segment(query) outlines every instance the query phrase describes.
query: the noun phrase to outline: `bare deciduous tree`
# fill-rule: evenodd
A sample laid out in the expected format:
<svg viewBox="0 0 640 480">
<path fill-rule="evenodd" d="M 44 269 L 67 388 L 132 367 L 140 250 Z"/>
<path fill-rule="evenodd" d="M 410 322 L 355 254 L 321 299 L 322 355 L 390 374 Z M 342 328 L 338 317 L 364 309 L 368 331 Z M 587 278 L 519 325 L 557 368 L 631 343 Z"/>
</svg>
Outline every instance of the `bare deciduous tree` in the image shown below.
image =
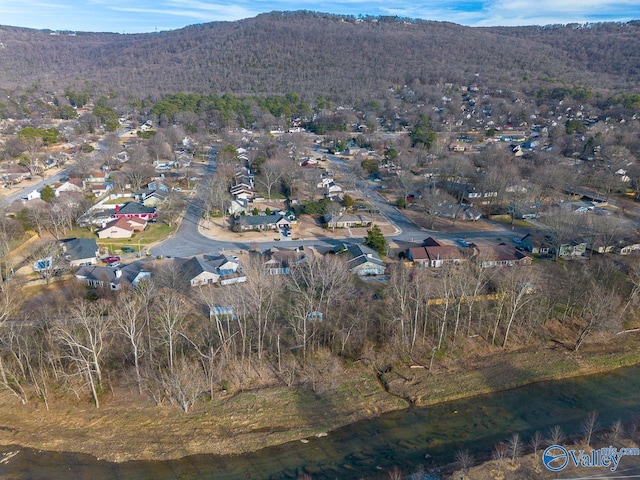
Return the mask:
<svg viewBox="0 0 640 480">
<path fill-rule="evenodd" d="M 624 426 L 621 420 L 619 419 L 614 421 L 610 428 L 609 434 L 608 436 L 611 443 L 615 445 L 618 441 L 624 434 Z"/>
<path fill-rule="evenodd" d="M 273 158 L 266 161 L 260 165 L 260 173 L 255 180 L 266 189 L 268 200 L 271 201 L 272 190 L 276 187 L 281 180 L 284 173 L 287 168 L 287 161 L 283 158 Z"/>
<path fill-rule="evenodd" d="M 121 296 L 121 300 L 118 308 L 113 311 L 114 319 L 128 343 L 131 350 L 131 355 L 133 359 L 137 385 L 140 395 L 142 392 L 142 380 L 140 368 L 140 360 L 145 352 L 145 340 L 144 336 L 146 329 L 146 318 L 143 313 L 146 307 L 143 302 L 141 297 L 135 294 L 132 296 L 127 292 L 126 296 Z"/>
<path fill-rule="evenodd" d="M 509 449 L 507 445 L 501 442 L 494 447 L 492 454 L 492 459 L 497 462 L 500 469 L 502 468 L 504 461 L 507 457 L 509 453 Z"/>
<path fill-rule="evenodd" d="M 539 449 L 542 445 L 544 439 L 540 431 L 536 431 L 530 440 L 529 444 L 533 450 L 534 454 L 534 456 L 537 456 L 537 453 Z"/>
<path fill-rule="evenodd" d="M 89 388 L 96 407 L 100 407 L 99 393 L 103 386 L 102 364 L 104 357 L 105 350 L 109 343 L 110 322 L 104 314 L 106 306 L 103 302 L 91 303 L 81 301 L 75 303 L 67 321 L 59 322 L 54 328 L 54 333 L 63 350 L 63 356 L 76 367 L 76 373 L 84 378 Z"/>
<path fill-rule="evenodd" d="M 566 436 L 562 428 L 558 425 L 554 425 L 556 426 L 551 427 L 548 433 L 547 442 L 550 445 L 558 445 L 565 440 Z"/>
<path fill-rule="evenodd" d="M 596 411 L 591 411 L 588 415 L 582 422 L 582 430 L 584 437 L 585 446 L 590 446 L 593 433 L 598 429 L 597 421 L 598 415 Z"/>
<path fill-rule="evenodd" d="M 466 472 L 472 467 L 474 462 L 474 456 L 470 453 L 468 449 L 460 449 L 456 451 L 455 458 L 456 465 L 465 472 Z"/>
<path fill-rule="evenodd" d="M 163 288 L 158 294 L 155 304 L 155 326 L 167 348 L 168 363 L 169 371 L 173 372 L 175 366 L 176 348 L 176 342 L 179 336 L 180 330 L 186 317 L 186 304 L 180 293 L 170 288 Z"/>
<path fill-rule="evenodd" d="M 512 463 L 515 463 L 516 459 L 520 457 L 522 453 L 522 449 L 523 447 L 521 439 L 518 433 L 513 433 L 508 441 L 508 448 Z"/>
</svg>

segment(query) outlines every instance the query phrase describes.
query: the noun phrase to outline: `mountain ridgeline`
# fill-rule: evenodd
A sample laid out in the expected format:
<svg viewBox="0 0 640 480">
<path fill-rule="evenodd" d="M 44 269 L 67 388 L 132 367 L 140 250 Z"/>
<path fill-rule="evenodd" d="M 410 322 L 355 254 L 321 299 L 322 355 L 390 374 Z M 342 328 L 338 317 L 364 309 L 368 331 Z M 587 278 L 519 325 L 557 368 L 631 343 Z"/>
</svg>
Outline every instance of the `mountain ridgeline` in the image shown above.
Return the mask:
<svg viewBox="0 0 640 480">
<path fill-rule="evenodd" d="M 235 22 L 218 22 L 191 26 L 178 30 L 147 34 L 79 33 L 73 35 L 13 27 L 0 27 L 0 87 L 9 90 L 36 84 L 55 89 L 63 89 L 70 85 L 89 85 L 107 92 L 153 98 L 175 92 L 246 95 L 280 95 L 295 91 L 308 100 L 320 96 L 344 102 L 381 96 L 392 86 L 409 85 L 419 94 L 427 95 L 432 85 L 471 83 L 478 77 L 495 88 L 512 88 L 525 82 L 535 88 L 546 82 L 586 85 L 591 88 L 634 90 L 640 80 L 640 22 L 536 27 L 466 27 L 450 23 L 408 20 L 391 17 L 355 19 L 351 17 L 305 12 L 275 12 Z"/>
</svg>

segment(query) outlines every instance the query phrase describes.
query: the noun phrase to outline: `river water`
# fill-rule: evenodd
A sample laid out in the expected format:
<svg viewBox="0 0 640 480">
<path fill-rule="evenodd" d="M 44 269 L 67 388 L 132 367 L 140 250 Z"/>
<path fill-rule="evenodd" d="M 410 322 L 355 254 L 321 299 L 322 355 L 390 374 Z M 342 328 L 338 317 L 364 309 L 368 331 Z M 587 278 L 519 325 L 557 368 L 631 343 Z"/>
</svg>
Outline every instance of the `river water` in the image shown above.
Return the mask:
<svg viewBox="0 0 640 480">
<path fill-rule="evenodd" d="M 33 479 L 98 480 L 125 479 L 182 480 L 209 479 L 223 480 L 250 479 L 296 479 L 301 473 L 309 473 L 313 479 L 388 478 L 386 472 L 398 465 L 406 474 L 421 465 L 427 467 L 449 463 L 459 448 L 467 448 L 480 457 L 488 456 L 497 442 L 504 441 L 514 432 L 519 432 L 526 442 L 537 429 L 544 434 L 554 425 L 560 425 L 568 434 L 579 434 L 581 423 L 590 411 L 597 410 L 601 426 L 607 426 L 617 419 L 632 420 L 640 411 L 640 366 L 622 368 L 610 373 L 551 382 L 543 382 L 505 391 L 424 407 L 392 412 L 370 420 L 364 420 L 331 432 L 325 437 L 308 439 L 308 443 L 297 441 L 238 456 L 196 455 L 173 461 L 155 462 L 139 461 L 116 464 L 97 460 L 89 455 L 66 453 L 43 452 L 17 447 L 0 447 L 1 452 L 20 450 L 18 454 L 0 467 L 0 479 Z"/>
</svg>

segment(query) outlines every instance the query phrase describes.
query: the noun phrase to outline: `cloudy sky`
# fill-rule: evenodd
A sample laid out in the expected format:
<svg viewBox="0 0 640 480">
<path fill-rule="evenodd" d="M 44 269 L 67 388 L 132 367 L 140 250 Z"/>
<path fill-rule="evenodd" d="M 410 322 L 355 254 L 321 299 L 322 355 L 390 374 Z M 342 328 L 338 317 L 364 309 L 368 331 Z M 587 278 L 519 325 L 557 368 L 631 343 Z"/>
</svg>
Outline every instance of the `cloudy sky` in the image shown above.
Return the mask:
<svg viewBox="0 0 640 480">
<path fill-rule="evenodd" d="M 129 33 L 150 32 L 174 29 L 194 24 L 216 21 L 232 21 L 275 10 L 308 10 L 349 15 L 386 15 L 452 22 L 470 26 L 517 25 L 538 25 L 595 22 L 602 21 L 626 21 L 640 18 L 640 0 L 432 0 L 428 2 L 411 0 L 335 0 L 323 2 L 306 0 L 34 0 L 0 0 L 0 24 L 41 29 Z"/>
</svg>

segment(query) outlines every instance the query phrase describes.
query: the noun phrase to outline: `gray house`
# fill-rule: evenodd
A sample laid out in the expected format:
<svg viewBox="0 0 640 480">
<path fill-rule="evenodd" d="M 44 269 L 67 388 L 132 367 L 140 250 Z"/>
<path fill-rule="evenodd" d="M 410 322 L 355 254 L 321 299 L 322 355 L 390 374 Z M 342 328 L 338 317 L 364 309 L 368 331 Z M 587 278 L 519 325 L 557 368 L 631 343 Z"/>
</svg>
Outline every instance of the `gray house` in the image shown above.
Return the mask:
<svg viewBox="0 0 640 480">
<path fill-rule="evenodd" d="M 192 287 L 214 284 L 227 285 L 246 281 L 246 277 L 242 272 L 238 260 L 232 257 L 225 255 L 213 256 L 205 255 L 193 257 L 186 259 L 176 259 L 185 277 L 189 282 Z"/>
<path fill-rule="evenodd" d="M 93 265 L 99 262 L 98 261 L 100 251 L 95 239 L 79 238 L 72 238 L 68 239 L 60 240 L 60 245 L 63 251 L 64 258 L 73 266 Z"/>
<path fill-rule="evenodd" d="M 144 270 L 144 267 L 138 262 L 134 262 L 117 268 L 97 266 L 82 266 L 76 273 L 76 278 L 95 288 L 108 286 L 112 290 L 119 290 L 127 285 L 131 288 L 136 287 L 141 281 L 150 279 L 151 273 Z"/>
<path fill-rule="evenodd" d="M 239 216 L 234 218 L 234 224 L 240 231 L 254 231 L 275 230 L 289 228 L 292 222 L 285 216 L 280 214 L 273 214 L 269 215 L 247 216 Z"/>
<path fill-rule="evenodd" d="M 347 248 L 349 259 L 347 265 L 351 273 L 356 274 L 359 276 L 382 275 L 385 271 L 385 267 L 384 263 L 375 251 L 363 245 L 352 245 Z"/>
<path fill-rule="evenodd" d="M 345 228 L 368 227 L 372 224 L 371 216 L 367 216 L 356 214 L 341 214 L 339 215 L 325 216 L 323 220 L 327 228 Z"/>
</svg>

